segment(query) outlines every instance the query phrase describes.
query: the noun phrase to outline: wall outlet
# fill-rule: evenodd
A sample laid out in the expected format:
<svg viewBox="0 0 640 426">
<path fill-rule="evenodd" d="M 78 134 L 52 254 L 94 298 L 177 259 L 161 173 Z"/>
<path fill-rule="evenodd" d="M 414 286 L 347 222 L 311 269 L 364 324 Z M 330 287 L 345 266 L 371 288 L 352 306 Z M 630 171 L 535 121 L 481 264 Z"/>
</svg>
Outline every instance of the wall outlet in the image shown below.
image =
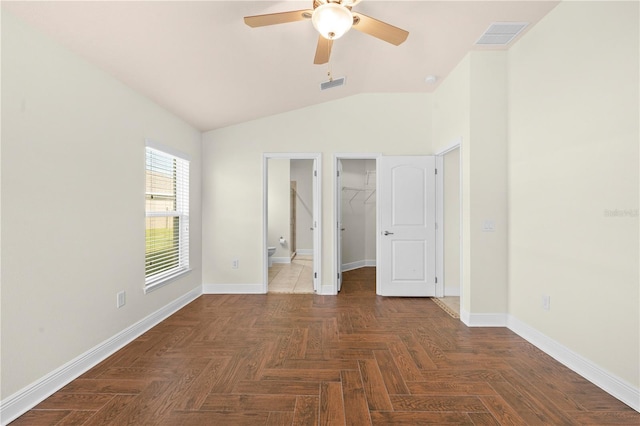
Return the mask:
<svg viewBox="0 0 640 426">
<path fill-rule="evenodd" d="M 117 293 L 117 308 L 120 308 L 125 305 L 126 301 L 126 293 L 125 291 L 121 291 Z"/>
<path fill-rule="evenodd" d="M 239 267 L 239 259 L 233 259 L 232 262 L 232 269 L 238 269 Z"/>
<path fill-rule="evenodd" d="M 549 311 L 550 309 L 550 296 L 548 295 L 543 295 L 542 298 L 542 307 L 545 311 Z"/>
</svg>

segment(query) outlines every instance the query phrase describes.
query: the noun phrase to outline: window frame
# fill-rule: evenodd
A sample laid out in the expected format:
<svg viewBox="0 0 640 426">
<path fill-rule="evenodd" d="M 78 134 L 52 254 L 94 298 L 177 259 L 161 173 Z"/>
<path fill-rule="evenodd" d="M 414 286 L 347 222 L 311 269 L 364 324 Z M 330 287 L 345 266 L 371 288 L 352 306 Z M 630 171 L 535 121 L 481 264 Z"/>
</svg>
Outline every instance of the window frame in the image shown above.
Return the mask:
<svg viewBox="0 0 640 426">
<path fill-rule="evenodd" d="M 186 154 L 168 146 L 146 139 L 145 144 L 145 245 L 145 275 L 144 292 L 147 293 L 164 285 L 191 271 L 189 253 L 190 230 L 189 225 L 190 173 L 190 157 Z M 178 227 L 177 246 L 178 266 L 150 274 L 147 273 L 147 253 L 146 249 L 148 241 L 147 224 L 147 219 L 156 217 L 178 218 Z M 175 209 L 167 211 L 147 211 L 147 204 L 148 196 L 154 192 L 147 192 L 147 173 L 150 150 L 155 152 L 156 158 L 164 158 L 174 163 L 176 178 L 181 182 L 176 182 L 174 193 L 170 199 L 175 199 Z"/>
</svg>

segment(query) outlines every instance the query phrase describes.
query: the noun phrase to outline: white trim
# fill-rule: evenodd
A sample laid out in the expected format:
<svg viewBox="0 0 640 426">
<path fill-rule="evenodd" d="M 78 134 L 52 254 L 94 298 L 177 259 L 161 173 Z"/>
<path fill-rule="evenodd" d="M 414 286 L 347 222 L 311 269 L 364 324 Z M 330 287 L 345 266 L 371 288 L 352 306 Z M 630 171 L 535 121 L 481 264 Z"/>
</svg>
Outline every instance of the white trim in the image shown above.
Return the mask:
<svg viewBox="0 0 640 426">
<path fill-rule="evenodd" d="M 508 322 L 508 315 L 503 313 L 480 313 L 474 314 L 464 310 L 461 307 L 460 317 L 463 323 L 469 327 L 506 327 Z"/>
<path fill-rule="evenodd" d="M 201 287 L 197 287 L 153 313 L 75 358 L 0 402 L 0 424 L 5 425 L 14 420 L 63 387 L 162 321 L 197 298 L 203 293 Z"/>
<path fill-rule="evenodd" d="M 319 292 L 322 281 L 322 153 L 263 153 L 263 160 L 262 164 L 263 170 L 263 237 L 262 246 L 264 247 L 263 260 L 263 276 L 262 291 L 258 293 L 266 294 L 268 291 L 268 268 L 269 264 L 267 247 L 268 245 L 268 159 L 287 159 L 291 160 L 306 159 L 314 161 L 314 171 L 316 174 L 313 179 L 313 216 L 316 223 L 313 233 L 313 242 L 314 246 L 312 256 L 313 256 L 314 290 Z M 279 263 L 274 260 L 272 256 L 272 263 Z"/>
<path fill-rule="evenodd" d="M 462 145 L 462 137 L 458 137 L 454 139 L 450 142 L 450 143 L 435 153 L 436 156 L 443 156 L 449 152 L 454 150 L 456 149 Z"/>
<path fill-rule="evenodd" d="M 314 250 L 312 249 L 296 249 L 297 255 L 313 255 Z"/>
<path fill-rule="evenodd" d="M 343 271 L 344 264 L 338 264 L 337 254 L 338 252 L 338 230 L 336 225 L 338 221 L 338 203 L 341 203 L 341 189 L 338 189 L 337 181 L 338 161 L 345 159 L 376 160 L 376 172 L 379 167 L 379 158 L 383 155 L 380 153 L 334 153 L 333 158 L 333 171 L 332 184 L 334 195 L 334 201 L 332 222 L 333 244 L 333 277 L 330 292 L 322 294 L 338 294 L 338 273 Z M 380 250 L 379 237 L 380 233 L 379 212 L 379 203 L 376 203 L 376 259 L 380 259 Z M 379 193 L 379 182 L 378 173 L 376 173 L 376 192 Z M 376 283 L 380 282 L 379 271 L 379 267 L 376 271 Z M 378 293 L 377 284 L 376 285 L 376 293 Z"/>
<path fill-rule="evenodd" d="M 272 256 L 271 259 L 272 263 L 289 264 L 291 263 L 291 257 L 278 257 Z"/>
<path fill-rule="evenodd" d="M 445 295 L 444 282 L 445 278 L 444 269 L 444 156 L 438 154 L 435 158 L 435 164 L 437 172 L 435 179 L 436 187 L 435 203 L 436 235 L 436 244 L 435 257 L 436 269 L 435 274 L 437 281 L 435 288 L 435 297 L 442 297 Z"/>
<path fill-rule="evenodd" d="M 572 350 L 561 344 L 513 316 L 508 315 L 508 328 L 559 362 L 635 410 L 640 412 L 640 389 L 600 367 Z"/>
<path fill-rule="evenodd" d="M 375 267 L 376 265 L 376 260 L 362 260 L 353 262 L 347 263 L 345 263 L 341 265 L 341 271 L 344 272 L 357 269 L 364 267 Z"/>
<path fill-rule="evenodd" d="M 254 284 L 249 284 L 240 283 L 236 284 L 202 284 L 202 293 L 205 294 L 264 294 L 264 289 L 262 283 Z"/>
</svg>

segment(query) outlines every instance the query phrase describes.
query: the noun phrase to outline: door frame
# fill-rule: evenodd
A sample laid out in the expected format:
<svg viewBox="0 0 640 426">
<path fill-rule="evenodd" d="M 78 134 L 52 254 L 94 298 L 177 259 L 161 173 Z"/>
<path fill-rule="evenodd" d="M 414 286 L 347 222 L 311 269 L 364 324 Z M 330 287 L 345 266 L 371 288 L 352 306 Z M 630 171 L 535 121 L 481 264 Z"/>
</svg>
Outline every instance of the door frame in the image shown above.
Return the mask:
<svg viewBox="0 0 640 426">
<path fill-rule="evenodd" d="M 436 222 L 438 226 L 436 233 L 436 276 L 440 279 L 436 288 L 436 293 L 437 297 L 441 297 L 445 296 L 444 291 L 446 278 L 444 274 L 444 156 L 455 149 L 459 149 L 459 233 L 460 237 L 459 242 L 460 253 L 459 260 L 459 285 L 460 305 L 462 308 L 463 292 L 463 232 L 463 221 L 462 217 L 463 207 L 463 198 L 462 194 L 463 180 L 462 155 L 463 157 L 462 144 L 462 137 L 458 137 L 451 142 L 436 153 L 436 167 L 438 171 L 436 178 Z"/>
<path fill-rule="evenodd" d="M 351 160 L 355 159 L 362 160 L 375 160 L 377 172 L 379 159 L 383 155 L 380 153 L 334 153 L 333 158 L 333 174 L 332 183 L 334 194 L 334 204 L 332 221 L 333 235 L 333 252 L 334 254 L 333 265 L 332 294 L 338 294 L 338 288 L 339 274 L 342 274 L 341 265 L 338 258 L 338 244 L 339 240 L 338 233 L 338 220 L 339 222 L 338 213 L 339 205 L 341 205 L 342 199 L 341 195 L 342 189 L 338 187 L 338 181 L 337 176 L 339 164 L 338 160 Z M 379 203 L 376 202 L 376 263 L 380 257 L 380 245 L 379 243 L 380 225 Z M 380 281 L 379 272 L 379 268 L 376 268 L 376 294 L 378 290 L 377 286 Z M 378 173 L 376 173 L 376 194 L 379 190 L 379 182 Z"/>
<path fill-rule="evenodd" d="M 315 160 L 315 175 L 313 181 L 313 214 L 314 218 L 313 243 L 313 286 L 316 294 L 320 294 L 322 279 L 321 280 L 322 264 L 321 252 L 322 242 L 322 224 L 321 209 L 322 153 L 290 153 L 263 153 L 263 245 L 263 293 L 268 293 L 268 186 L 268 159 L 275 159 L 304 160 Z"/>
</svg>

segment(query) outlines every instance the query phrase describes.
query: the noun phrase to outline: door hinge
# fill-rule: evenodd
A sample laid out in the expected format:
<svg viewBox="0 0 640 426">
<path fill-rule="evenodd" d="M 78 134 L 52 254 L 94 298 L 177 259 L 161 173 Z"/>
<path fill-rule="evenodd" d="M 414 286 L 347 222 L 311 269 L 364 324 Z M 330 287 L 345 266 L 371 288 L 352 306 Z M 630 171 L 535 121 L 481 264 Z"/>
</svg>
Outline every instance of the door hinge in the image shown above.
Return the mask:
<svg viewBox="0 0 640 426">
<path fill-rule="evenodd" d="M 438 224 L 436 221 L 435 226 L 436 231 L 438 228 Z"/>
<path fill-rule="evenodd" d="M 437 285 L 438 281 L 437 277 L 435 277 L 435 278 L 435 282 Z"/>
<path fill-rule="evenodd" d="M 314 278 L 318 279 L 317 278 L 317 272 L 314 272 Z"/>
<path fill-rule="evenodd" d="M 435 170 L 435 173 L 437 176 L 438 172 L 437 167 Z"/>
<path fill-rule="evenodd" d="M 337 177 L 341 176 L 340 175 L 340 171 L 337 171 Z"/>
<path fill-rule="evenodd" d="M 314 177 L 317 177 L 317 170 L 314 170 Z"/>
<path fill-rule="evenodd" d="M 337 278 L 340 279 L 340 273 L 337 273 Z"/>
</svg>

